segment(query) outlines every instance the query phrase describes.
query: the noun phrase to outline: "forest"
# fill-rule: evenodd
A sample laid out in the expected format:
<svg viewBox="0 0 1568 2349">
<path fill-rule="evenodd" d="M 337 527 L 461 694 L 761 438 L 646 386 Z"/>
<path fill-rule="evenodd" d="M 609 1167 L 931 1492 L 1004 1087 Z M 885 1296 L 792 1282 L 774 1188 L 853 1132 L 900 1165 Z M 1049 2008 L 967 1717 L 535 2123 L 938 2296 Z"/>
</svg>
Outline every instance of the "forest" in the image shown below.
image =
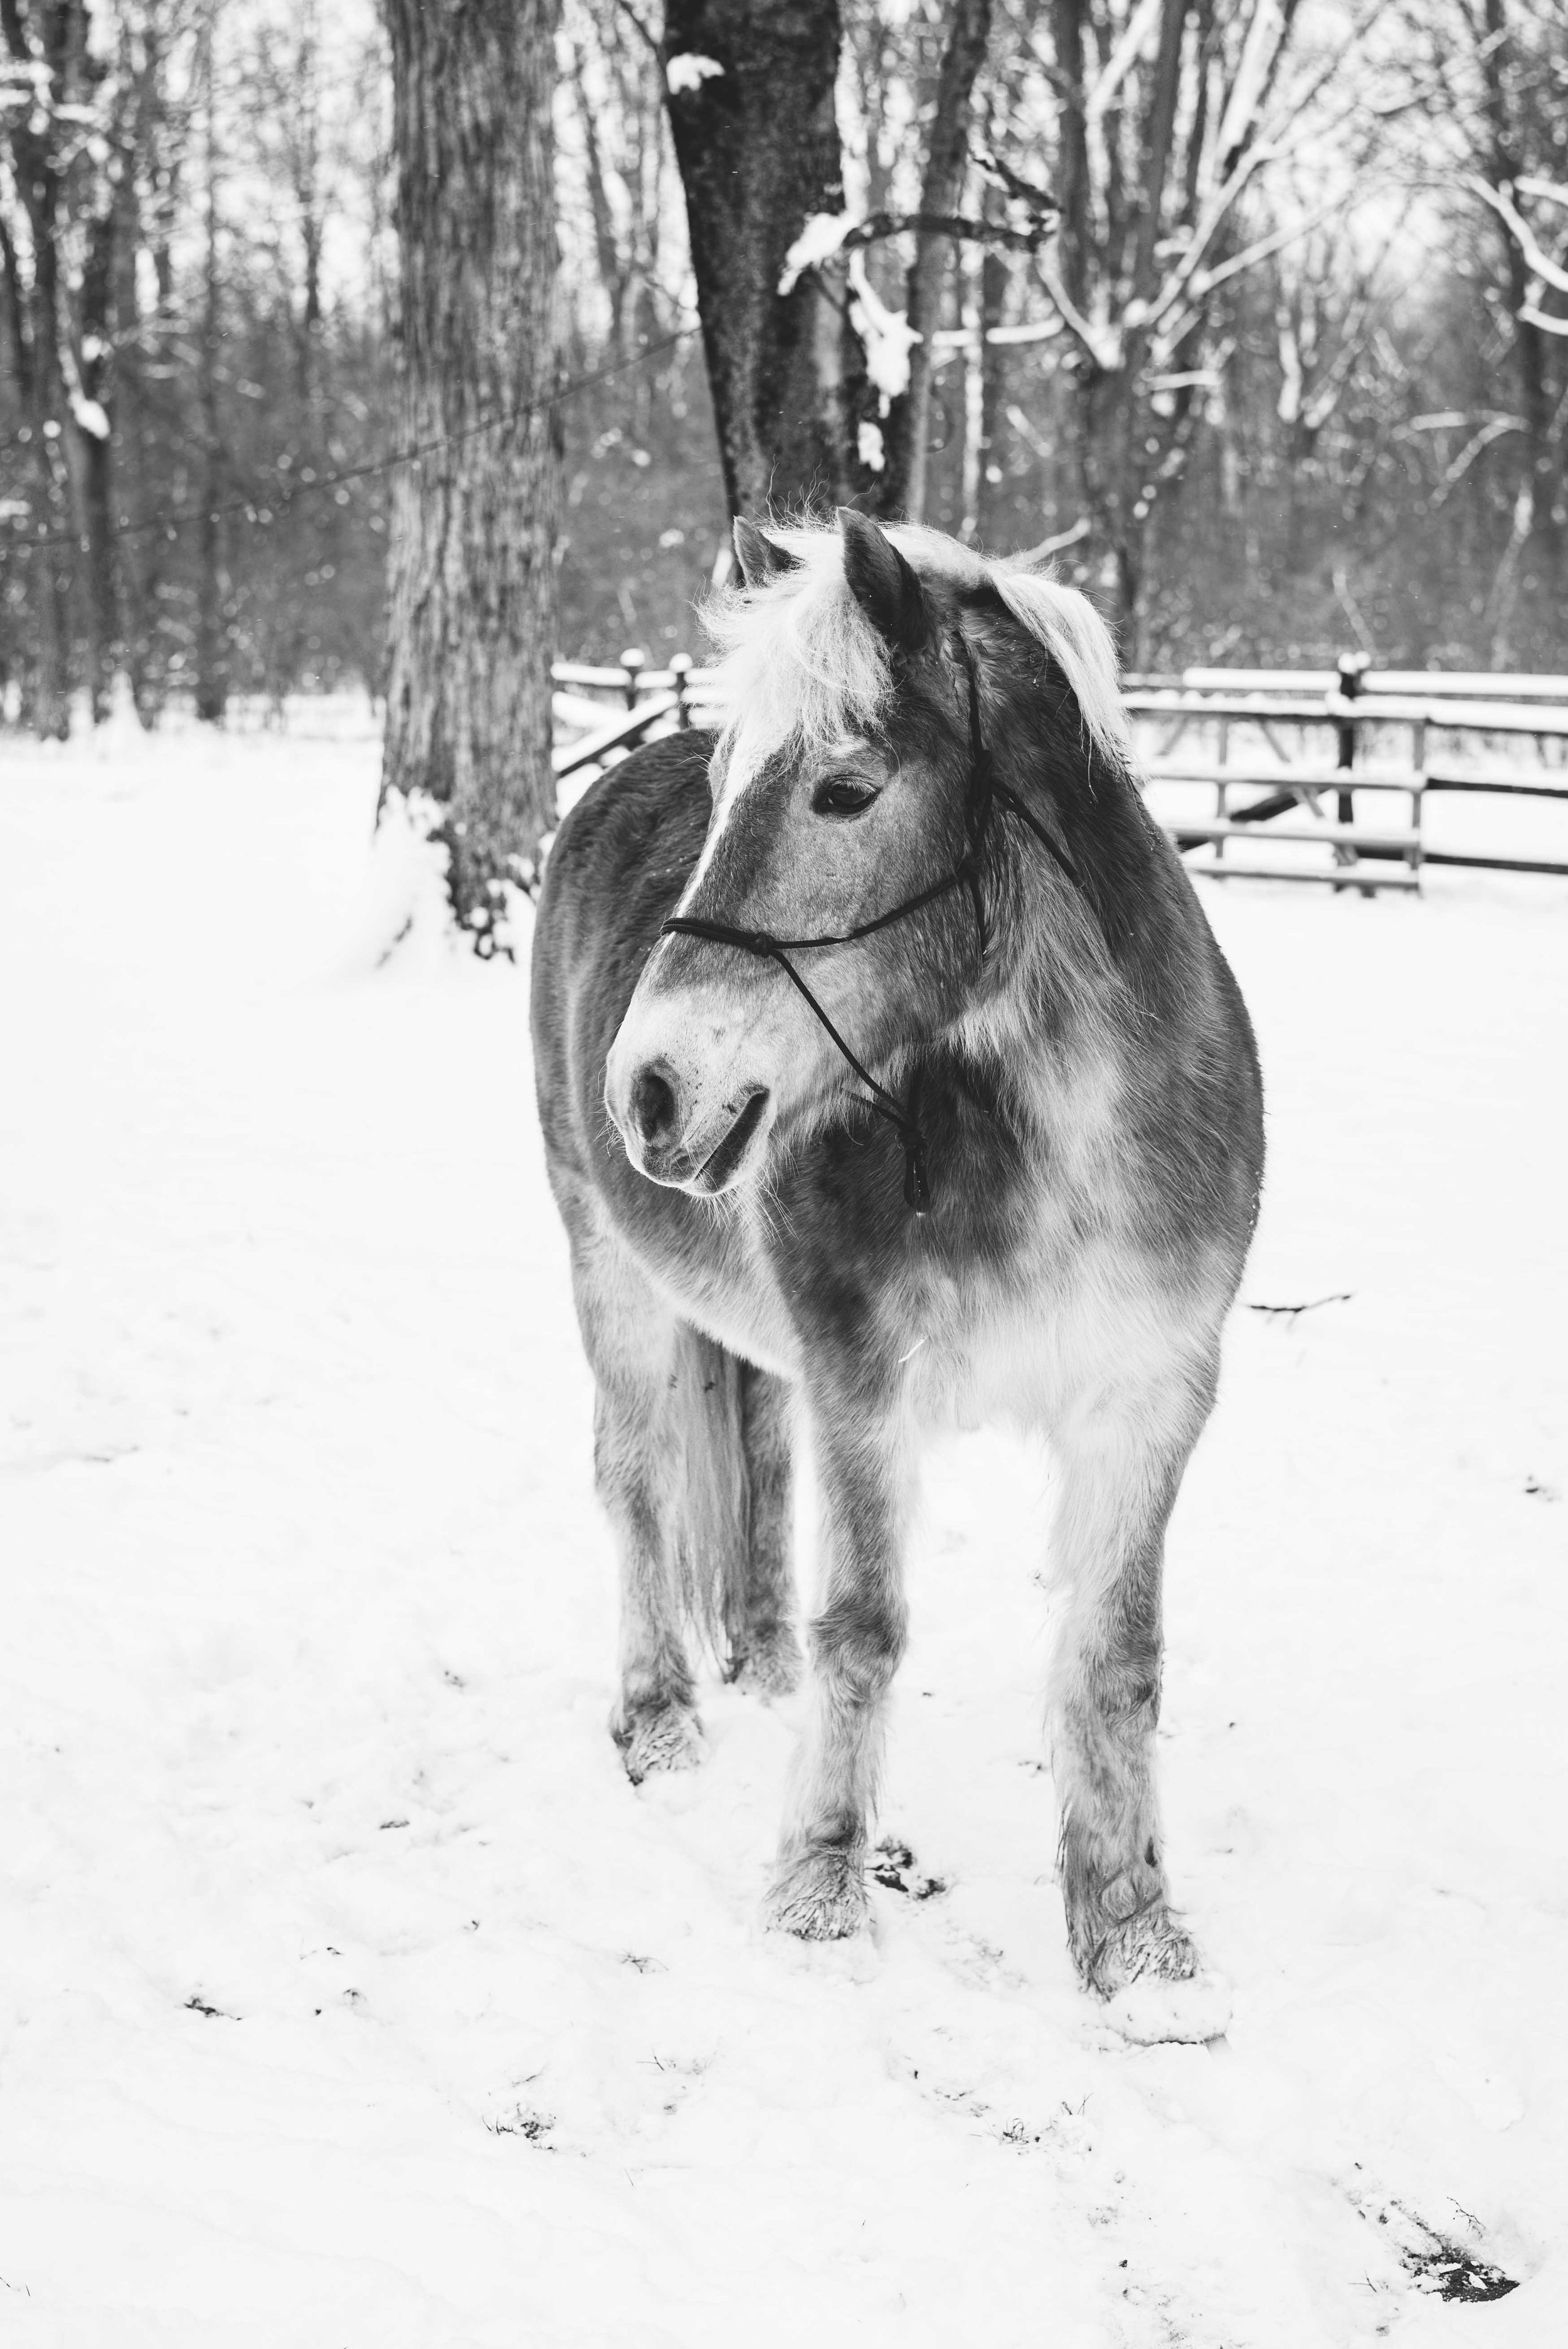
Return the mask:
<svg viewBox="0 0 1568 2349">
<path fill-rule="evenodd" d="M 1568 357 L 1568 22 L 1555 0 L 1192 0 L 816 1 L 795 10 L 671 0 L 662 26 L 631 0 L 568 0 L 528 11 L 540 46 L 556 240 L 548 358 L 555 651 L 567 658 L 701 648 L 694 605 L 727 562 L 729 513 L 818 496 L 925 520 L 996 552 L 1039 550 L 1115 619 L 1130 668 L 1318 660 L 1347 647 L 1402 665 L 1561 669 Z M 172 702 L 217 720 L 233 698 L 386 687 L 388 518 L 409 422 L 400 398 L 394 48 L 400 9 L 355 0 L 3 0 L 0 67 L 0 702 L 6 722 L 48 735 L 128 700 L 148 726 Z M 780 290 L 810 294 L 845 352 L 840 460 L 769 466 L 715 426 L 716 311 L 737 303 L 704 181 L 704 111 L 735 87 L 748 43 L 768 113 L 730 118 L 762 168 L 768 139 L 791 143 Z M 814 89 L 798 57 L 766 53 L 786 29 L 811 45 Z M 798 155 L 828 195 L 799 197 Z"/>
</svg>

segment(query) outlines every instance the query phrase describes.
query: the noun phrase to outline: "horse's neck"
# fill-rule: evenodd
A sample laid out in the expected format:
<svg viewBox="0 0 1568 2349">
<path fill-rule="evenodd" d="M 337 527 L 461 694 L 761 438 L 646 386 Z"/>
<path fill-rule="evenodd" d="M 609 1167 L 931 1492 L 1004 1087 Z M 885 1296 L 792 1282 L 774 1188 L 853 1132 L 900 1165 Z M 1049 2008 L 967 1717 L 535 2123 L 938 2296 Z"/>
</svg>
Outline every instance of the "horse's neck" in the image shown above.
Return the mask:
<svg viewBox="0 0 1568 2349">
<path fill-rule="evenodd" d="M 961 1078 L 976 1096 L 989 1098 L 1021 1138 L 1054 1134 L 1075 1101 L 1087 1092 L 1097 1098 L 1120 1070 L 1124 1026 L 1116 1015 L 1123 985 L 1103 955 L 1078 954 L 1037 935 L 1014 949 L 997 983 L 956 1020 L 947 1038 Z"/>
</svg>

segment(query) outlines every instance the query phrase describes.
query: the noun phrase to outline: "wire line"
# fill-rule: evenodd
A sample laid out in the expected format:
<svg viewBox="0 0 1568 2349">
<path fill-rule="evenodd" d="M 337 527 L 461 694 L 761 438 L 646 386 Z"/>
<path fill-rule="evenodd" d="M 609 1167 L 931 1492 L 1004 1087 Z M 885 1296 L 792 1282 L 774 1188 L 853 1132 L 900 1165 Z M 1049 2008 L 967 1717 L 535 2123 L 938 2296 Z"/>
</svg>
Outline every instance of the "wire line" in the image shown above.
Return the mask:
<svg viewBox="0 0 1568 2349">
<path fill-rule="evenodd" d="M 285 512 L 298 499 L 381 474 L 565 403 L 582 392 L 662 355 L 700 330 L 696 321 L 674 331 L 629 357 L 575 378 L 547 394 L 448 434 L 395 451 L 387 457 L 338 470 L 306 481 L 274 471 L 271 478 L 283 483 L 282 493 L 271 502 L 271 508 Z M 116 540 L 174 528 L 201 519 L 220 520 L 240 514 L 259 523 L 263 499 L 249 494 L 213 506 L 203 502 L 169 509 L 150 518 L 116 523 L 106 535 Z M 64 545 L 86 550 L 88 534 L 74 530 L 29 538 L 19 535 L 0 542 L 0 553 L 30 553 Z"/>
</svg>

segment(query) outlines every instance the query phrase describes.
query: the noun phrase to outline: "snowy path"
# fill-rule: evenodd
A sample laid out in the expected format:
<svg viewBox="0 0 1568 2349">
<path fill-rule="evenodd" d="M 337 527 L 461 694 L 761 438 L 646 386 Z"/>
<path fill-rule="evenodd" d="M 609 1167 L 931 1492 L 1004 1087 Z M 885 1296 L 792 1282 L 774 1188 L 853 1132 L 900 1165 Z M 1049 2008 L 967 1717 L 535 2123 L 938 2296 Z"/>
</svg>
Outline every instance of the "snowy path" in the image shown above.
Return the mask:
<svg viewBox="0 0 1568 2349">
<path fill-rule="evenodd" d="M 356 948 L 375 776 L 369 744 L 175 740 L 5 753 L 0 781 L 0 2341 L 177 2349 L 898 2344 L 1281 2349 L 1364 2342 L 1545 2344 L 1568 2339 L 1568 1886 L 1562 1692 L 1568 1680 L 1565 1149 L 1568 890 L 1444 876 L 1418 905 L 1255 889 L 1209 901 L 1255 1011 L 1270 1086 L 1273 1168 L 1248 1299 L 1351 1299 L 1295 1318 L 1237 1315 L 1222 1401 L 1175 1520 L 1164 1743 L 1169 1839 L 1179 1888 L 1237 1996 L 1228 2045 L 1138 2052 L 1112 2043 L 1068 1975 L 1038 1736 L 1042 1468 L 1022 1446 L 986 1435 L 934 1461 L 913 1574 L 915 1644 L 900 1682 L 884 1823 L 948 1889 L 924 1902 L 881 1890 L 874 1947 L 811 1952 L 760 1937 L 754 1922 L 789 1744 L 789 1721 L 714 1688 L 705 1772 L 634 1793 L 604 1733 L 614 1619 L 609 1547 L 590 1496 L 589 1395 L 533 1125 L 521 978 L 414 952 L 380 971 Z M 1528 2282 L 1493 2306 L 1448 2308 L 1415 2289 L 1422 2223 Z"/>
</svg>

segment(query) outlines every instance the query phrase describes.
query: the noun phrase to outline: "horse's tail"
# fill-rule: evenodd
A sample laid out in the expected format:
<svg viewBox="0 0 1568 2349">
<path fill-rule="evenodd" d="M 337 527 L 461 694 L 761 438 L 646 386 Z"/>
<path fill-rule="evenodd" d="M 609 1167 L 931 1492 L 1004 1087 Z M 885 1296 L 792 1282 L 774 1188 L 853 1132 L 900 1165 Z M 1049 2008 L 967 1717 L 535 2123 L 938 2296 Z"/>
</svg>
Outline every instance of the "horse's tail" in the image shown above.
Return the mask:
<svg viewBox="0 0 1568 2349">
<path fill-rule="evenodd" d="M 683 1609 L 695 1631 L 707 1642 L 722 1670 L 733 1670 L 743 1653 L 750 1517 L 750 1496 L 745 1434 L 743 1364 L 718 1343 L 685 1323 L 678 1333 L 672 1386 L 672 1423 L 678 1436 L 679 1457 L 671 1464 L 677 1479 L 672 1544 Z"/>
</svg>

